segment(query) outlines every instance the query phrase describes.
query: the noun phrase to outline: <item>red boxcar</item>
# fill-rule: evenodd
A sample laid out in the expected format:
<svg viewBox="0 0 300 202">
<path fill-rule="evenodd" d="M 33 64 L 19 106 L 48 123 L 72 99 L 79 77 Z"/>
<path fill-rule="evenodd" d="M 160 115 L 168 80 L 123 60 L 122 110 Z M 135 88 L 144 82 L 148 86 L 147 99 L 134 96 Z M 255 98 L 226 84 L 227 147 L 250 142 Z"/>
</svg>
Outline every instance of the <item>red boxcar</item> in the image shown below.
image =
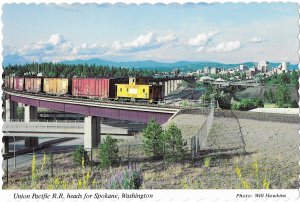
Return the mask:
<svg viewBox="0 0 300 202">
<path fill-rule="evenodd" d="M 116 89 L 115 84 L 118 82 L 126 83 L 126 79 L 122 79 L 102 78 L 73 78 L 72 81 L 72 95 L 75 96 L 87 97 L 108 98 L 113 98 L 115 97 Z M 128 78 L 127 81 L 128 83 Z"/>
<path fill-rule="evenodd" d="M 13 89 L 17 91 L 24 91 L 24 78 L 22 77 L 14 77 L 14 82 L 13 80 L 14 84 L 14 88 Z"/>
<path fill-rule="evenodd" d="M 38 78 L 39 77 L 35 78 L 25 78 L 25 91 L 29 92 L 36 93 L 42 92 L 42 78 Z"/>
</svg>

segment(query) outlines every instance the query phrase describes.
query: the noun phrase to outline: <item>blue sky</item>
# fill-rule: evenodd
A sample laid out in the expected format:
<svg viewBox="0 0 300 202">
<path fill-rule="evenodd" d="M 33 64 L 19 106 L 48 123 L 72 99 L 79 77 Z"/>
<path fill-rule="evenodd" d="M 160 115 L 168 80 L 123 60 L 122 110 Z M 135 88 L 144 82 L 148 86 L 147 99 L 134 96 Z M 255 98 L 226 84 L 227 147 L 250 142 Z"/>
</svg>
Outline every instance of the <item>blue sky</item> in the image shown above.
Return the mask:
<svg viewBox="0 0 300 202">
<path fill-rule="evenodd" d="M 297 37 L 299 32 L 298 25 L 298 7 L 296 3 L 256 3 L 246 4 L 240 3 L 236 4 L 228 3 L 224 4 L 216 3 L 215 4 L 157 5 L 131 5 L 119 4 L 115 5 L 105 4 L 100 5 L 94 4 L 51 5 L 39 4 L 4 4 L 3 9 L 3 34 L 4 60 L 7 58 L 38 62 L 50 61 L 55 62 L 66 60 L 97 58 L 107 60 L 119 61 L 152 60 L 167 62 L 182 61 L 212 61 L 228 63 L 234 63 L 265 60 L 274 62 L 287 61 L 298 64 L 298 53 L 299 43 Z"/>
</svg>

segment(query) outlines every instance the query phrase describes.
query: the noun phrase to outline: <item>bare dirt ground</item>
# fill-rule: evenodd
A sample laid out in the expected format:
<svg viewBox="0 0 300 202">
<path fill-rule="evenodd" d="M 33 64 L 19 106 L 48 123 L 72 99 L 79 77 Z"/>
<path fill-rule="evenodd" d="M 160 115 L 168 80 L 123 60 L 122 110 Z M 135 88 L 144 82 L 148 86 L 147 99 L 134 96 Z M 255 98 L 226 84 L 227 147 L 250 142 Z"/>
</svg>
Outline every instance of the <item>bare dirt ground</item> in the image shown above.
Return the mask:
<svg viewBox="0 0 300 202">
<path fill-rule="evenodd" d="M 196 132 L 200 129 L 202 125 L 205 121 L 206 120 L 206 116 L 205 115 L 189 114 L 179 114 L 170 121 L 162 126 L 165 128 L 168 124 L 172 122 L 176 124 L 181 130 L 183 135 L 183 138 L 186 139 L 190 138 L 195 135 Z"/>
<path fill-rule="evenodd" d="M 97 166 L 99 158 L 96 150 L 93 154 L 93 168 L 85 188 L 90 189 L 106 189 L 110 177 L 122 170 L 127 169 L 129 164 L 133 164 L 141 171 L 143 178 L 142 189 L 237 189 L 250 188 L 254 189 L 267 188 L 295 188 L 299 187 L 299 182 L 298 177 L 300 170 L 298 164 L 299 158 L 299 153 L 298 149 L 300 142 L 298 133 L 299 125 L 293 124 L 242 119 L 226 118 L 215 117 L 213 126 L 208 137 L 206 147 L 201 149 L 204 151 L 192 161 L 188 152 L 186 159 L 180 162 L 171 162 L 160 160 L 150 160 L 143 151 L 143 146 L 139 144 L 128 146 L 129 142 L 141 143 L 140 134 L 133 140 L 126 140 L 119 143 L 120 155 L 123 161 L 119 166 L 104 170 L 100 170 Z M 80 181 L 91 170 L 89 166 L 82 168 L 74 166 L 72 159 L 72 153 L 65 153 L 61 152 L 54 155 L 54 177 L 51 177 L 50 166 L 48 162 L 39 178 L 38 182 L 32 183 L 31 176 L 31 167 L 16 170 L 9 173 L 9 180 L 8 189 L 50 189 L 77 189 Z M 184 139 L 191 138 L 198 131 L 205 120 L 205 116 L 189 114 L 180 114 L 172 120 L 182 131 Z M 242 152 L 245 145 L 246 153 Z M 41 169 L 38 164 L 37 169 Z M 169 124 L 163 124 L 164 127 Z"/>
<path fill-rule="evenodd" d="M 208 139 L 208 149 L 221 149 L 239 147 L 243 147 L 242 138 L 243 135 L 247 153 L 252 153 L 252 157 L 260 159 L 264 158 L 277 159 L 283 162 L 293 163 L 298 164 L 300 139 L 298 134 L 299 126 L 298 124 L 285 123 L 261 121 L 245 119 L 241 119 L 237 120 L 233 118 L 223 118 L 215 117 L 214 124 Z"/>
</svg>

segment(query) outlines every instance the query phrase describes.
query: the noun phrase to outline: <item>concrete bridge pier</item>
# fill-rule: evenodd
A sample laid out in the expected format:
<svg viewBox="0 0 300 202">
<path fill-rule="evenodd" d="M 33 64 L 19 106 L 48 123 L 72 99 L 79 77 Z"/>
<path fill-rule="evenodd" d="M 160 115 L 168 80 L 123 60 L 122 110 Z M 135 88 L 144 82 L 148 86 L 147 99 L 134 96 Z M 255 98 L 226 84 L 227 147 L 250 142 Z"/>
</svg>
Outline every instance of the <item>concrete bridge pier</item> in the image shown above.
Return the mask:
<svg viewBox="0 0 300 202">
<path fill-rule="evenodd" d="M 177 88 L 175 87 L 177 87 L 176 80 L 172 80 L 173 86 L 173 90 L 174 92 Z"/>
<path fill-rule="evenodd" d="M 31 106 L 27 105 L 29 106 L 24 106 L 24 122 L 30 122 L 32 120 L 37 120 L 38 118 L 37 107 L 33 106 Z"/>
<path fill-rule="evenodd" d="M 168 94 L 168 83 L 166 80 L 164 83 L 164 96 L 167 96 Z"/>
<path fill-rule="evenodd" d="M 173 81 L 175 80 L 173 80 L 168 81 L 170 82 L 170 92 L 173 92 L 174 90 Z"/>
<path fill-rule="evenodd" d="M 5 109 L 6 121 L 9 121 L 13 119 L 16 119 L 17 111 L 17 103 L 9 99 L 7 99 L 5 103 Z"/>
<path fill-rule="evenodd" d="M 7 154 L 9 151 L 9 138 L 7 137 L 2 137 L 2 141 L 3 145 L 2 150 L 2 155 L 5 154 Z"/>
<path fill-rule="evenodd" d="M 101 127 L 100 122 L 101 124 L 101 118 L 99 117 L 92 116 L 88 116 L 84 118 L 84 149 L 88 151 L 90 151 L 91 148 L 97 148 L 99 144 L 101 141 Z"/>
<path fill-rule="evenodd" d="M 37 111 L 37 107 L 33 106 L 26 105 L 28 106 L 24 106 L 24 122 L 30 122 L 32 120 L 37 120 L 38 116 Z M 25 140 L 25 147 L 36 148 L 38 147 L 38 137 L 26 137 Z"/>
<path fill-rule="evenodd" d="M 168 96 L 171 92 L 171 83 L 170 79 L 167 83 L 168 87 L 168 94 L 167 92 Z"/>
</svg>

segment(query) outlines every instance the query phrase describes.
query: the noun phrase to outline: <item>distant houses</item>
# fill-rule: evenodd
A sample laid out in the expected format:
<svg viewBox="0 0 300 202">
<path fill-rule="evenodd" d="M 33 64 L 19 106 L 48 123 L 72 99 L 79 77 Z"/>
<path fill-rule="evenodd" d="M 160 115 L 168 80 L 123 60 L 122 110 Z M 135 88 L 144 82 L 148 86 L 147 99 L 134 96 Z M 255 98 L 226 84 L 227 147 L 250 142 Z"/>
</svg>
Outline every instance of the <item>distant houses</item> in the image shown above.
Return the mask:
<svg viewBox="0 0 300 202">
<path fill-rule="evenodd" d="M 238 81 L 246 79 L 251 80 L 257 75 L 271 76 L 271 75 L 284 73 L 288 71 L 290 63 L 288 62 L 282 62 L 279 66 L 275 68 L 271 68 L 269 62 L 267 61 L 259 61 L 255 66 L 249 67 L 243 64 L 240 65 L 236 67 L 229 68 L 209 67 L 205 67 L 196 71 L 192 72 L 188 72 L 187 75 L 192 76 L 197 76 L 201 77 L 200 80 L 203 81 L 201 80 L 207 81 L 212 79 L 219 75 L 224 79 L 221 75 L 227 75 L 228 81 Z M 240 75 L 244 75 L 242 79 Z"/>
</svg>

